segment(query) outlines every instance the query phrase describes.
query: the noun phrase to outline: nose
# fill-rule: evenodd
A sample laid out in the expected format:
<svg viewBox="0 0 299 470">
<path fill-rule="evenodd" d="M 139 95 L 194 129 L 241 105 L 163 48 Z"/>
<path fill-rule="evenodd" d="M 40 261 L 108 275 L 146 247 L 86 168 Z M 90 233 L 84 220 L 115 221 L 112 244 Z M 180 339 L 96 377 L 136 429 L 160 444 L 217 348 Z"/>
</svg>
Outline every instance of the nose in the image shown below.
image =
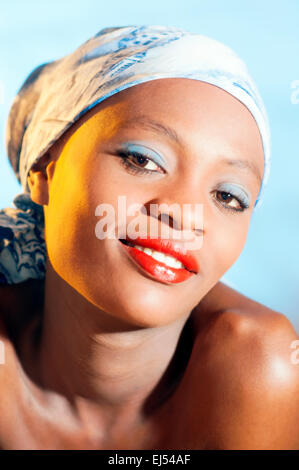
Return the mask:
<svg viewBox="0 0 299 470">
<path fill-rule="evenodd" d="M 199 202 L 181 202 L 179 203 L 177 199 L 161 197 L 150 201 L 147 205 L 147 211 L 149 216 L 157 219 L 162 224 L 167 224 L 173 231 L 180 232 L 185 232 L 182 238 L 191 240 L 194 236 L 201 236 L 204 234 L 203 213 L 203 204 Z M 188 200 L 185 196 L 184 201 Z"/>
<path fill-rule="evenodd" d="M 159 205 L 160 208 L 158 216 L 158 220 L 169 224 L 174 230 L 189 231 L 193 231 L 194 233 L 199 235 L 203 233 L 203 205 L 199 203 L 195 204 L 189 203 L 185 203 L 181 205 L 177 204 L 175 205 L 173 204 L 163 203 Z M 171 209 L 174 205 L 174 210 Z"/>
</svg>

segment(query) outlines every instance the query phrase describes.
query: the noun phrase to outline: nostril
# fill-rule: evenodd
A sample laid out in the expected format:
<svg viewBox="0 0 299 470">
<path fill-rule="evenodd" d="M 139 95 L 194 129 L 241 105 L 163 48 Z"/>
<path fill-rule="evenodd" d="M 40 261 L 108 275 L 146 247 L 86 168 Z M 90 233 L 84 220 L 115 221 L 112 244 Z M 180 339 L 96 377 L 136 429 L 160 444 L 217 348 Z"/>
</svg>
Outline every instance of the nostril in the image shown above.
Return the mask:
<svg viewBox="0 0 299 470">
<path fill-rule="evenodd" d="M 133 248 L 134 244 L 125 239 L 119 239 L 120 242 L 126 245 L 131 246 L 132 246 Z"/>
</svg>

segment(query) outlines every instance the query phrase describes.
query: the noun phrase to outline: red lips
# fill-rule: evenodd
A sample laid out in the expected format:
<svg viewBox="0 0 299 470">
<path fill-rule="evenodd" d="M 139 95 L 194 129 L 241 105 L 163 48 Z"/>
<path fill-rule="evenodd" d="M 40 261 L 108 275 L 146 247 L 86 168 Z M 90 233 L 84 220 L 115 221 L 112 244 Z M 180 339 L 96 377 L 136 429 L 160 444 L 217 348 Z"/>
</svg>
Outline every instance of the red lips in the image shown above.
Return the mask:
<svg viewBox="0 0 299 470">
<path fill-rule="evenodd" d="M 165 282 L 176 283 L 181 282 L 198 273 L 199 269 L 198 264 L 195 258 L 180 242 L 173 240 L 157 238 L 137 238 L 133 240 L 128 237 L 127 236 L 122 245 L 133 259 L 144 269 L 160 281 Z M 172 256 L 181 262 L 185 268 L 173 268 L 161 262 L 156 260 L 149 255 L 131 246 L 133 244 L 152 249 Z"/>
</svg>

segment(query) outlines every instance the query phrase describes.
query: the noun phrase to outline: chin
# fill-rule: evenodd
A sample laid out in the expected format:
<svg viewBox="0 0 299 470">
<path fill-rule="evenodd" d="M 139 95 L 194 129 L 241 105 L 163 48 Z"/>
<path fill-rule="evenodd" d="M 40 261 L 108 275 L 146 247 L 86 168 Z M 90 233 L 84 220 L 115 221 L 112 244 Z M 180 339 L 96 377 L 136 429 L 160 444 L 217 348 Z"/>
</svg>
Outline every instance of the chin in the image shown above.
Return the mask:
<svg viewBox="0 0 299 470">
<path fill-rule="evenodd" d="M 169 284 L 157 281 L 149 276 L 125 256 L 117 244 L 115 249 L 110 242 L 109 246 L 98 251 L 86 249 L 85 256 L 75 256 L 79 251 L 74 249 L 71 253 L 66 253 L 64 257 L 60 256 L 53 257 L 58 263 L 53 263 L 56 273 L 62 278 L 85 299 L 99 309 L 99 316 L 103 312 L 116 319 L 138 328 L 153 328 L 166 326 L 188 317 L 191 312 L 203 296 L 202 291 L 204 285 L 203 280 L 194 277 L 178 284 Z"/>
<path fill-rule="evenodd" d="M 190 305 L 190 296 L 184 295 L 182 300 L 182 290 L 179 295 L 172 286 L 167 286 L 143 277 L 137 273 L 130 273 L 123 277 L 122 281 L 117 277 L 121 274 L 119 272 L 114 277 L 113 272 L 109 277 L 109 282 L 102 285 L 93 286 L 90 290 L 90 284 L 87 288 L 89 291 L 87 298 L 100 309 L 106 312 L 107 314 L 119 319 L 133 326 L 141 328 L 149 328 L 162 327 L 175 322 L 183 318 L 187 318 L 191 311 L 198 302 L 197 299 L 193 299 L 193 303 Z M 185 300 L 189 298 L 189 302 Z"/>
</svg>

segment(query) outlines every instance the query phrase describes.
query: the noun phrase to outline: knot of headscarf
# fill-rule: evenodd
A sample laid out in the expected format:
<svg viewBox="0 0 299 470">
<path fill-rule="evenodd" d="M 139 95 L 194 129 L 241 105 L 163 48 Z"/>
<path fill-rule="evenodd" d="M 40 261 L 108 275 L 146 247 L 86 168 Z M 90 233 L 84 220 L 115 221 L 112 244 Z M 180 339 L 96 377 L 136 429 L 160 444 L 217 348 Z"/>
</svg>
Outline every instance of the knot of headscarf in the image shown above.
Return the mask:
<svg viewBox="0 0 299 470">
<path fill-rule="evenodd" d="M 265 166 L 263 179 L 256 205 L 260 200 L 262 192 L 268 178 L 270 158 L 270 136 L 267 117 L 263 103 L 256 87 L 244 63 L 230 48 L 215 40 L 174 27 L 160 26 L 127 26 L 103 29 L 73 52 L 58 60 L 40 65 L 28 77 L 19 91 L 11 107 L 6 130 L 6 142 L 8 156 L 15 173 L 25 192 L 13 199 L 17 209 L 7 208 L 0 211 L 0 283 L 18 283 L 30 278 L 41 279 L 45 276 L 46 249 L 44 240 L 43 209 L 31 200 L 27 179 L 28 174 L 33 165 L 39 161 L 56 141 L 84 114 L 103 100 L 127 88 L 152 80 L 164 78 L 189 78 L 212 84 L 228 92 L 246 106 L 253 116 L 259 128 L 264 150 Z"/>
<path fill-rule="evenodd" d="M 46 250 L 44 235 L 44 216 L 42 206 L 34 203 L 31 199 L 29 194 L 19 194 L 14 198 L 13 202 L 17 208 L 6 208 L 0 211 L 0 284 L 12 284 L 21 282 L 30 278 L 39 279 L 43 279 L 45 274 Z"/>
</svg>

